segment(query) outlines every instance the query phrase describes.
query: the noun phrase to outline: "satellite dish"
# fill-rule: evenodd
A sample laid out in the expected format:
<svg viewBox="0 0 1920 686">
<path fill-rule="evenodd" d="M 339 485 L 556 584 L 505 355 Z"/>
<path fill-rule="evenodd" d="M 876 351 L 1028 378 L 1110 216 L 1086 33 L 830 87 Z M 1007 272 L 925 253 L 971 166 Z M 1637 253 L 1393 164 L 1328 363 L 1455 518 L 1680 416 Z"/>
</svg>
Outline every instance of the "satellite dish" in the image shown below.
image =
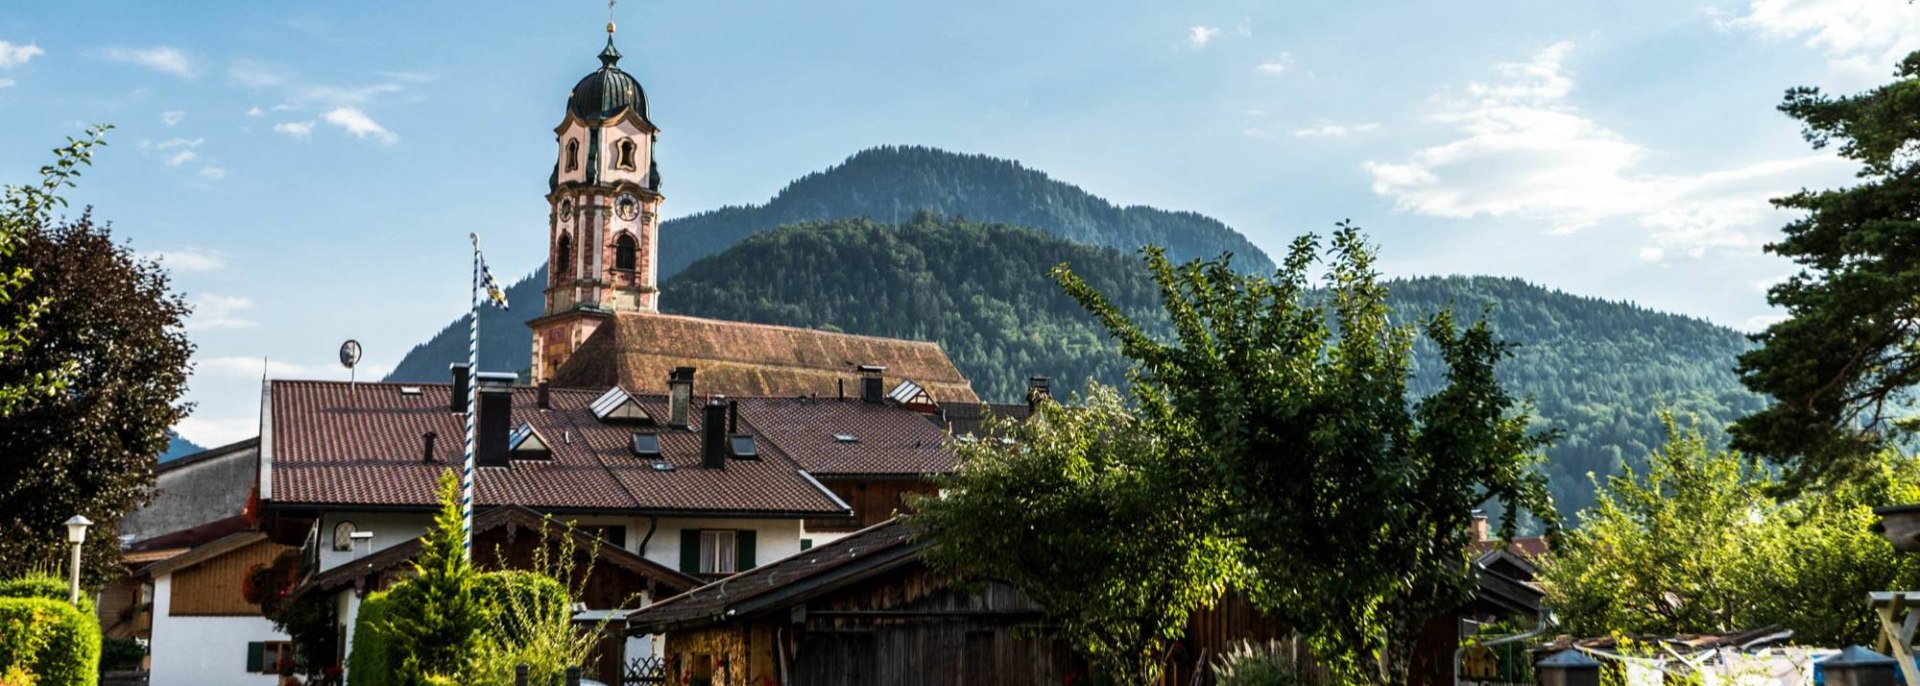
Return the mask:
<svg viewBox="0 0 1920 686">
<path fill-rule="evenodd" d="M 349 339 L 342 344 L 339 350 L 339 358 L 342 365 L 349 369 L 353 369 L 361 359 L 362 355 L 362 349 L 361 345 L 357 340 Z"/>
</svg>

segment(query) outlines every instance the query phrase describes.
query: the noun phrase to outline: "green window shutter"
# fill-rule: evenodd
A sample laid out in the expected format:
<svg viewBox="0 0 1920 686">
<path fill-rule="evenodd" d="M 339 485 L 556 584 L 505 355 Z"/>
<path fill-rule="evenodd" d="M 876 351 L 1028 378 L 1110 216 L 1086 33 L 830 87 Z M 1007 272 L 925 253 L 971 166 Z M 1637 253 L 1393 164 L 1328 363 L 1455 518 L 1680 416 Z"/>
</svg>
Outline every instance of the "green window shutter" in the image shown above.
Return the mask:
<svg viewBox="0 0 1920 686">
<path fill-rule="evenodd" d="M 813 546 L 813 540 L 809 538 L 804 538 L 800 540 L 800 549 L 803 551 L 810 550 Z"/>
<path fill-rule="evenodd" d="M 250 673 L 261 673 L 263 670 L 265 642 L 249 642 L 247 645 L 247 653 L 246 670 Z"/>
<path fill-rule="evenodd" d="M 756 539 L 757 532 L 753 530 L 741 530 L 736 533 L 737 571 L 746 571 L 755 567 Z"/>
<path fill-rule="evenodd" d="M 699 575 L 701 557 L 700 553 L 701 535 L 699 530 L 687 529 L 681 531 L 681 572 L 690 575 Z"/>
</svg>

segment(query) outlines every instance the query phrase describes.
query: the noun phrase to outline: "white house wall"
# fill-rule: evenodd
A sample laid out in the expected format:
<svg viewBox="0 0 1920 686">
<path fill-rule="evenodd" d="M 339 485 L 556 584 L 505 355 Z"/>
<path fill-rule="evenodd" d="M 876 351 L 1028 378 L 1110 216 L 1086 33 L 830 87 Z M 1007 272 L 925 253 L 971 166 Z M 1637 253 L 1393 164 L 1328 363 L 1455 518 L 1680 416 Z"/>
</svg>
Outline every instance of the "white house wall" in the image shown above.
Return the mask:
<svg viewBox="0 0 1920 686">
<path fill-rule="evenodd" d="M 154 580 L 150 686 L 274 686 L 279 678 L 272 674 L 253 674 L 246 671 L 248 644 L 254 642 L 291 640 L 287 636 L 274 630 L 271 622 L 262 617 L 174 616 L 170 615 L 171 599 L 171 574 L 165 574 Z"/>
</svg>

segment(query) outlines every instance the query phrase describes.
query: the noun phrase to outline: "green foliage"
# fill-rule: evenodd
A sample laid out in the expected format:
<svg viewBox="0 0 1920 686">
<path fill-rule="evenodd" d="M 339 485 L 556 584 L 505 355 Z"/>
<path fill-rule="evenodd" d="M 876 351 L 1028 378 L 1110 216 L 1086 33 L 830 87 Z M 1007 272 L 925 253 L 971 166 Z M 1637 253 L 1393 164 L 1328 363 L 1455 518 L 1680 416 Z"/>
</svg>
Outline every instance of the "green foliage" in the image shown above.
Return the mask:
<svg viewBox="0 0 1920 686">
<path fill-rule="evenodd" d="M 148 654 L 148 650 L 137 639 L 108 637 L 103 639 L 101 648 L 100 669 L 102 673 L 138 669 L 143 658 Z"/>
<path fill-rule="evenodd" d="M 1776 206 L 1805 212 L 1783 228 L 1786 237 L 1766 250 L 1794 261 L 1802 270 L 1769 290 L 1768 301 L 1789 315 L 1754 338 L 1762 347 L 1740 357 L 1739 371 L 1746 386 L 1778 402 L 1739 421 L 1733 428 L 1736 447 L 1791 467 L 1784 485 L 1789 490 L 1824 480 L 1844 480 L 1870 473 L 1875 453 L 1920 430 L 1913 391 L 1920 377 L 1920 244 L 1911 238 L 1920 231 L 1920 157 L 1912 153 L 1920 141 L 1920 51 L 1902 61 L 1894 82 L 1857 95 L 1833 98 L 1807 86 L 1789 90 L 1780 109 L 1803 122 L 1805 138 L 1818 149 L 1839 141 L 1839 154 L 1862 164 L 1862 183 L 1842 190 L 1804 191 L 1773 201 Z"/>
<path fill-rule="evenodd" d="M 100 125 L 89 129 L 83 138 L 67 138 L 67 145 L 54 149 L 55 163 L 40 167 L 38 184 L 0 187 L 0 309 L 0 353 L 0 360 L 18 354 L 32 343 L 38 320 L 51 305 L 47 296 L 24 292 L 34 279 L 29 266 L 13 261 L 13 255 L 27 235 L 42 230 L 50 221 L 55 207 L 65 208 L 68 202 L 58 194 L 62 188 L 74 186 L 83 166 L 90 166 L 95 146 L 104 146 L 103 136 L 112 126 Z M 0 379 L 0 417 L 9 416 L 19 404 L 29 399 L 47 397 L 66 387 L 76 366 L 70 363 L 55 367 L 35 370 L 21 378 Z"/>
<path fill-rule="evenodd" d="M 473 683 L 512 684 L 515 666 L 521 664 L 529 665 L 529 684 L 552 686 L 562 683 L 567 667 L 582 665 L 594 642 L 594 636 L 573 627 L 567 587 L 553 578 L 537 572 L 499 571 L 480 575 L 480 590 L 501 609 L 488 635 L 488 647 L 474 658 L 471 674 Z"/>
<path fill-rule="evenodd" d="M 1215 659 L 1211 667 L 1215 686 L 1305 686 L 1312 683 L 1307 673 L 1295 660 L 1290 646 L 1280 641 L 1259 642 L 1241 641 L 1232 646 L 1228 652 Z"/>
<path fill-rule="evenodd" d="M 1254 574 L 1250 590 L 1257 604 L 1303 634 L 1336 676 L 1378 683 L 1405 684 L 1415 641 L 1428 619 L 1453 610 L 1470 597 L 1472 585 L 1466 552 L 1471 541 L 1470 512 L 1487 501 L 1503 504 L 1502 533 L 1511 534 L 1522 509 L 1555 521 L 1544 478 L 1534 468 L 1546 437 L 1527 431 L 1528 419 L 1495 378 L 1494 367 L 1510 353 L 1484 321 L 1461 330 L 1447 311 L 1426 320 L 1423 332 L 1438 350 L 1446 381 L 1435 393 L 1416 400 L 1408 392 L 1414 328 L 1390 323 L 1386 290 L 1373 270 L 1374 252 L 1356 228 L 1343 223 L 1333 237 L 1324 295 L 1311 298 L 1306 284 L 1321 255 L 1316 236 L 1299 237 L 1273 277 L 1242 276 L 1226 258 L 1174 266 L 1159 249 L 1148 248 L 1146 262 L 1176 336 L 1163 342 L 1063 264 L 1055 278 L 1115 336 L 1139 371 L 1134 393 L 1155 416 L 1155 427 L 1173 426 L 1196 439 L 1228 496 L 1221 514 Z"/>
<path fill-rule="evenodd" d="M 483 649 L 486 630 L 494 623 L 499 608 L 480 590 L 477 572 L 465 555 L 458 479 L 451 470 L 441 475 L 438 494 L 440 508 L 432 525 L 421 538 L 422 550 L 414 564 L 415 575 L 390 589 L 384 625 L 379 630 L 391 637 L 406 637 L 401 646 L 391 646 L 388 653 L 397 660 L 399 684 L 418 683 L 434 676 L 457 678 L 465 674 L 469 658 Z"/>
<path fill-rule="evenodd" d="M 378 591 L 369 594 L 361 600 L 355 624 L 347 666 L 347 673 L 350 686 L 397 686 L 401 659 L 399 654 L 402 642 L 388 633 L 391 622 L 388 616 L 393 606 L 389 591 Z"/>
<path fill-rule="evenodd" d="M 997 422 L 996 432 L 1012 441 L 954 441 L 962 467 L 941 485 L 945 495 L 916 501 L 918 512 L 909 518 L 937 543 L 926 555 L 931 564 L 965 578 L 1005 581 L 1048 610 L 1063 637 L 1093 659 L 1102 672 L 1119 684 L 1140 685 L 1158 683 L 1163 649 L 1182 635 L 1189 613 L 1212 604 L 1237 575 L 1237 563 L 1215 515 L 1223 494 L 1207 479 L 1210 467 L 1194 449 L 1195 439 L 1175 425 L 1149 424 L 1130 413 L 1113 390 L 1095 385 L 1068 408 L 1048 401 L 1030 422 Z"/>
<path fill-rule="evenodd" d="M 42 598 L 67 602 L 71 596 L 70 581 L 49 573 L 37 572 L 22 576 L 0 580 L 0 598 Z M 81 602 L 83 611 L 91 613 L 93 609 L 93 599 L 85 593 L 81 594 Z"/>
<path fill-rule="evenodd" d="M 38 597 L 0 598 L 0 681 L 28 686 L 92 686 L 98 683 L 101 652 L 101 630 L 91 608 L 76 608 L 63 596 L 57 600 Z"/>
<path fill-rule="evenodd" d="M 1598 504 L 1583 515 L 1581 528 L 1566 535 L 1542 566 L 1541 577 L 1548 599 L 1569 631 L 1585 636 L 1619 632 L 1655 635 L 1744 629 L 1777 624 L 1794 630 L 1798 642 L 1815 645 L 1868 643 L 1877 633 L 1874 619 L 1862 603 L 1868 592 L 1920 585 L 1920 571 L 1871 531 L 1872 507 L 1920 500 L 1920 461 L 1883 454 L 1861 478 L 1782 503 L 1769 496 L 1777 479 L 1732 451 L 1712 449 L 1696 428 L 1683 430 L 1666 418 L 1671 437 L 1644 471 L 1608 477 L 1600 487 Z"/>
<path fill-rule="evenodd" d="M 192 346 L 182 325 L 189 310 L 183 299 L 170 291 L 167 274 L 156 264 L 141 259 L 88 214 L 57 224 L 47 215 L 52 190 L 71 182 L 71 176 L 52 177 L 37 191 L 8 190 L 8 202 L 34 206 L 23 212 L 16 206 L 0 212 L 22 231 L 10 237 L 10 253 L 0 258 L 0 273 L 31 272 L 32 277 L 0 299 L 0 321 L 33 320 L 32 332 L 0 352 L 0 388 L 40 387 L 51 373 L 67 383 L 63 392 L 15 397 L 6 421 L 0 423 L 0 443 L 8 447 L 10 458 L 0 462 L 0 549 L 0 577 L 21 574 L 36 564 L 67 559 L 63 520 L 80 513 L 93 521 L 82 567 L 89 585 L 120 573 L 117 526 L 124 515 L 147 499 L 153 480 L 154 457 L 167 447 L 167 429 L 184 417 L 188 408 L 181 403 Z M 94 141 L 78 141 L 63 152 L 62 164 L 83 164 Z"/>
</svg>

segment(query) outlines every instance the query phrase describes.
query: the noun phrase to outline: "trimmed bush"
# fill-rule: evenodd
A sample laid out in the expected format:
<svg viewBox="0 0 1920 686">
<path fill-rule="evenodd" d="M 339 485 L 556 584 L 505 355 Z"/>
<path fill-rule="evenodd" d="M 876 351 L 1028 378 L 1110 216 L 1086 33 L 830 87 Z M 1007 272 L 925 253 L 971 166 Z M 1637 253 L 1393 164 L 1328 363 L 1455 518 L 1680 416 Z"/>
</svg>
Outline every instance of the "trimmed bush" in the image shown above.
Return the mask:
<svg viewBox="0 0 1920 686">
<path fill-rule="evenodd" d="M 370 594 L 361 602 L 355 624 L 348 664 L 348 681 L 351 686 L 391 686 L 398 669 L 398 655 L 387 650 L 392 643 L 388 638 L 386 617 L 393 604 L 387 590 Z"/>
<path fill-rule="evenodd" d="M 90 608 L 78 608 L 67 602 L 63 589 L 60 600 L 38 597 L 0 598 L 0 678 L 18 680 L 30 676 L 28 683 L 40 686 L 95 686 L 98 682 L 102 637 L 97 620 Z"/>
<path fill-rule="evenodd" d="M 0 598 L 41 598 L 66 602 L 70 597 L 69 581 L 52 575 L 42 574 L 33 574 L 10 579 L 0 580 Z M 83 611 L 89 614 L 95 612 L 92 598 L 83 593 L 81 597 L 81 606 Z"/>
</svg>

